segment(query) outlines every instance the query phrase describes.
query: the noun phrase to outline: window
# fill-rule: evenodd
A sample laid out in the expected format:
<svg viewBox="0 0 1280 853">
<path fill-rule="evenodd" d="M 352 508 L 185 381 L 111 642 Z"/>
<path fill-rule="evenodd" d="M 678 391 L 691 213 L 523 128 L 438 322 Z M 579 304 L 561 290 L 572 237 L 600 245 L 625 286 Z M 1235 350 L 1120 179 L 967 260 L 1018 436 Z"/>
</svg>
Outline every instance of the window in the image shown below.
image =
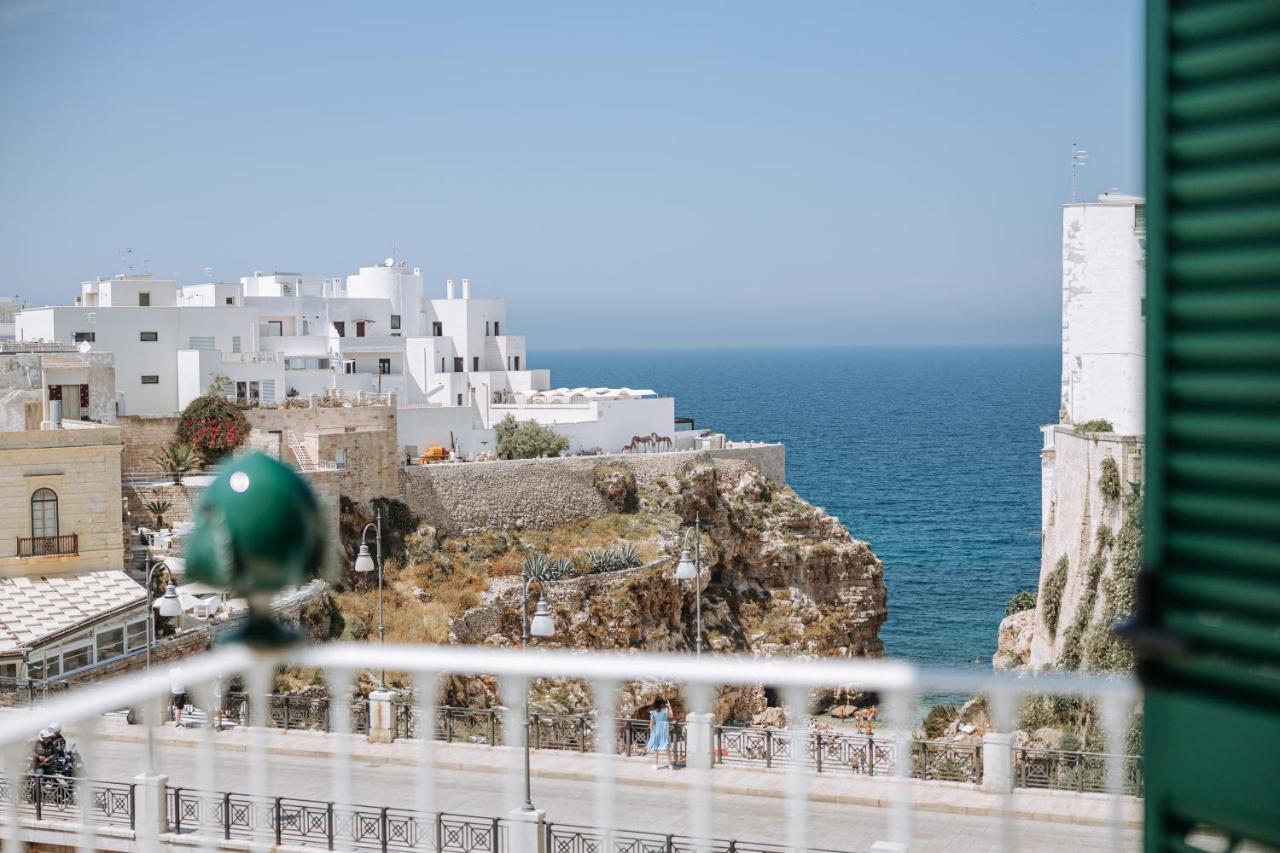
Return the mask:
<svg viewBox="0 0 1280 853">
<path fill-rule="evenodd" d="M 438 337 L 443 336 L 442 323 L 441 321 L 432 321 L 432 336 Z"/>
<path fill-rule="evenodd" d="M 379 374 L 391 374 L 391 358 L 379 358 Z"/>
<path fill-rule="evenodd" d="M 397 330 L 401 329 L 401 315 L 392 314 L 390 317 L 390 328 L 393 330 Z"/>
<path fill-rule="evenodd" d="M 124 643 L 124 628 L 120 627 L 99 632 L 96 637 L 96 660 L 100 662 L 123 655 L 125 650 Z"/>
<path fill-rule="evenodd" d="M 154 331 L 142 331 L 140 334 L 140 342 L 158 342 L 158 332 Z"/>
<path fill-rule="evenodd" d="M 229 297 L 225 297 L 225 305 L 234 305 L 234 297 L 227 296 Z"/>
<path fill-rule="evenodd" d="M 11 683 L 17 680 L 17 663 L 8 663 L 0 665 L 0 679 L 7 683 Z"/>
<path fill-rule="evenodd" d="M 127 638 L 127 647 L 129 651 L 145 648 L 147 644 L 148 630 L 148 622 L 144 619 L 128 625 L 126 630 Z"/>
<path fill-rule="evenodd" d="M 454 357 L 454 372 L 463 372 L 465 369 L 465 361 L 463 357 Z"/>
<path fill-rule="evenodd" d="M 486 321 L 485 335 L 490 337 L 490 328 L 491 324 L 490 321 Z"/>
<path fill-rule="evenodd" d="M 364 337 L 366 334 L 366 321 L 357 321 L 355 325 L 356 337 Z"/>
<path fill-rule="evenodd" d="M 266 322 L 268 327 L 267 336 L 283 336 L 283 321 L 277 320 L 270 320 Z"/>
<path fill-rule="evenodd" d="M 142 375 L 140 379 L 142 385 L 159 385 L 159 379 L 158 375 Z"/>
<path fill-rule="evenodd" d="M 75 332 L 73 335 L 73 343 L 89 342 L 93 343 L 96 339 L 96 335 L 95 332 Z"/>
<path fill-rule="evenodd" d="M 356 371 L 356 365 L 354 360 L 344 361 L 344 373 L 349 374 L 354 374 Z"/>
<path fill-rule="evenodd" d="M 29 660 L 28 665 L 28 678 L 34 680 L 58 677 L 62 673 L 61 661 L 57 654 L 53 653 L 43 660 Z"/>
<path fill-rule="evenodd" d="M 336 334 L 340 338 L 345 336 L 345 323 L 342 321 L 335 321 L 333 324 Z"/>
<path fill-rule="evenodd" d="M 242 351 L 241 336 L 232 336 L 232 353 L 241 353 Z"/>
<path fill-rule="evenodd" d="M 148 292 L 139 292 L 138 297 L 138 305 L 141 307 L 149 307 L 151 304 L 151 294 Z"/>
<path fill-rule="evenodd" d="M 463 394 L 458 392 L 457 397 L 457 405 L 462 407 L 463 403 Z"/>
<path fill-rule="evenodd" d="M 282 285 L 282 295 L 289 296 L 293 294 L 293 289 L 292 285 L 286 283 Z"/>
<path fill-rule="evenodd" d="M 520 356 L 514 356 L 514 368 L 517 372 L 521 369 L 520 364 Z"/>
<path fill-rule="evenodd" d="M 189 344 L 187 348 L 197 350 L 211 350 L 215 349 L 215 337 L 211 336 L 196 336 L 194 337 L 189 337 Z"/>
<path fill-rule="evenodd" d="M 500 336 L 500 322 L 495 320 L 494 323 L 494 336 Z"/>
<path fill-rule="evenodd" d="M 472 363 L 473 361 L 472 371 L 479 371 L 480 367 L 479 366 L 479 356 L 473 356 Z"/>
<path fill-rule="evenodd" d="M 89 666 L 93 663 L 93 645 L 85 645 L 77 648 L 65 650 L 62 655 L 62 672 L 67 673 Z"/>
<path fill-rule="evenodd" d="M 446 372 L 446 359 L 442 355 L 441 360 L 441 365 L 440 372 Z"/>
<path fill-rule="evenodd" d="M 35 491 L 31 498 L 31 526 L 33 538 L 50 537 L 55 537 L 59 536 L 58 499 L 56 493 L 48 488 L 40 488 Z"/>
</svg>

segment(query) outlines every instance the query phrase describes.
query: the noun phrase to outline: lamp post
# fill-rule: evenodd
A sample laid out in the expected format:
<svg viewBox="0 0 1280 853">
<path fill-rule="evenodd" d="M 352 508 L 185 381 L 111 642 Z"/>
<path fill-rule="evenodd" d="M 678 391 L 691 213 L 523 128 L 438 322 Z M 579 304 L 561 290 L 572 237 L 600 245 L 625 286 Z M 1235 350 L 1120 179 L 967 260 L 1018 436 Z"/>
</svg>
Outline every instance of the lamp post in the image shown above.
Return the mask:
<svg viewBox="0 0 1280 853">
<path fill-rule="evenodd" d="M 541 586 L 545 583 L 545 579 L 532 575 L 525 575 L 523 585 L 522 610 L 522 628 L 521 649 L 526 650 L 531 636 L 538 637 L 549 637 L 555 634 L 555 624 L 553 616 L 542 593 Z M 531 796 L 530 761 L 530 736 L 529 685 L 527 682 L 524 697 L 524 767 L 525 801 L 523 809 L 530 812 L 534 811 Z M 528 617 L 528 606 L 530 587 L 535 580 L 539 582 L 540 592 L 534 615 L 531 623 Z"/>
<path fill-rule="evenodd" d="M 378 596 L 377 605 L 379 641 L 380 645 L 385 645 L 385 628 L 383 616 L 383 564 L 381 544 L 381 515 L 380 510 L 376 514 L 375 522 L 366 524 L 362 532 L 360 548 L 354 566 L 354 571 L 361 573 L 373 572 L 376 568 L 378 579 Z M 365 540 L 370 528 L 375 528 L 376 566 Z M 380 672 L 380 687 L 385 688 L 386 684 L 385 667 Z"/>
<path fill-rule="evenodd" d="M 686 529 L 684 541 L 680 557 L 675 572 L 676 580 L 690 580 L 694 581 L 696 609 L 695 657 L 700 657 L 702 646 L 702 631 L 700 581 L 701 562 L 700 553 L 700 514 L 695 514 L 695 526 L 691 529 Z M 690 532 L 694 534 L 694 556 L 691 560 L 688 540 Z"/>
<path fill-rule="evenodd" d="M 168 572 L 170 577 L 160 602 L 159 615 L 168 618 L 179 616 L 183 612 L 180 600 L 177 595 L 168 558 L 166 557 L 153 563 L 147 570 L 145 583 L 148 597 L 148 634 L 146 648 L 146 671 L 150 674 L 152 650 L 155 640 L 155 614 L 153 577 L 156 570 L 162 567 Z"/>
</svg>

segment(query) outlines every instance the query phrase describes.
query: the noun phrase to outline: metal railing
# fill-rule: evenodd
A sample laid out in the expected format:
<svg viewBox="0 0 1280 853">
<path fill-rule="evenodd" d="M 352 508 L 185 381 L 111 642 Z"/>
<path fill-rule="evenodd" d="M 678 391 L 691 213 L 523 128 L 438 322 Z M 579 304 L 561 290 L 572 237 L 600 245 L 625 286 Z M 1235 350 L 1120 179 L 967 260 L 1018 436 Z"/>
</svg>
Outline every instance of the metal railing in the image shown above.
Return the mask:
<svg viewBox="0 0 1280 853">
<path fill-rule="evenodd" d="M 267 695 L 277 669 L 284 665 L 321 669 L 334 696 L 351 695 L 357 673 L 383 668 L 406 675 L 416 686 L 414 718 L 429 730 L 435 729 L 439 693 L 447 676 L 482 673 L 494 677 L 504 706 L 518 708 L 534 679 L 574 679 L 586 685 L 599 714 L 593 740 L 605 753 L 593 759 L 593 797 L 578 810 L 612 832 L 619 799 L 618 771 L 608 756 L 618 751 L 617 726 L 611 714 L 624 683 L 655 680 L 681 687 L 686 706 L 696 713 L 709 712 L 718 688 L 769 684 L 787 707 L 804 708 L 813 689 L 840 689 L 877 693 L 892 736 L 882 741 L 895 757 L 913 751 L 910 736 L 917 697 L 930 693 L 985 693 L 993 722 L 1000 731 L 1011 731 L 1019 699 L 1032 694 L 1068 694 L 1097 702 L 1099 728 L 1108 747 L 1102 770 L 1110 848 L 1122 849 L 1127 829 L 1126 764 L 1120 753 L 1127 721 L 1139 694 L 1133 680 L 1054 672 L 1034 678 L 919 668 L 900 660 L 760 658 L 604 652 L 585 654 L 567 650 L 520 650 L 469 646 L 424 646 L 335 643 L 263 652 L 234 645 L 183 660 L 184 682 L 197 705 L 212 694 L 214 682 L 242 678 L 251 695 Z M 65 727 L 87 722 L 78 739 L 83 753 L 90 756 L 97 738 L 96 717 L 122 707 L 140 707 L 149 733 L 157 726 L 171 690 L 167 678 L 135 674 L 88 686 L 47 702 L 31 713 L 0 715 L 0 746 L 10 768 L 48 719 L 59 719 Z M 235 778 L 248 780 L 247 802 L 256 822 L 264 807 L 277 808 L 269 792 L 271 762 L 265 728 L 269 702 L 249 703 L 249 748 L 243 753 L 215 753 L 212 732 L 194 758 L 203 790 L 216 790 L 220 770 L 214 756 L 241 755 Z M 685 819 L 697 847 L 712 843 L 712 768 L 700 763 L 711 758 L 712 731 L 709 722 L 688 725 L 690 765 Z M 921 783 L 911 781 L 916 762 L 872 758 L 890 774 L 883 783 L 884 839 L 907 850 L 911 845 L 913 803 Z M 767 841 L 794 849 L 809 849 L 811 790 L 817 777 L 798 759 L 787 764 L 778 786 L 786 801 L 777 837 Z M 403 747 L 414 756 L 402 795 L 418 814 L 435 814 L 436 739 L 422 738 Z M 351 803 L 354 780 L 349 718 L 331 713 L 337 733 L 327 776 L 334 804 Z M 513 780 L 521 775 L 521 750 L 506 749 L 507 773 L 493 775 L 494 811 L 517 810 L 522 798 Z M 1012 796 L 1007 789 L 989 801 L 1004 808 L 992 819 L 1003 849 L 1013 849 Z M 5 799 L 6 846 L 18 847 L 23 837 L 18 821 L 19 798 L 12 788 Z M 545 743 L 586 747 L 591 740 L 556 723 L 547 732 Z M 507 713 L 502 717 L 502 743 L 522 743 L 522 715 Z M 152 821 L 139 819 L 140 848 L 150 849 L 142 834 L 157 831 Z M 277 824 L 283 839 L 292 824 L 282 817 Z M 1007 775 L 1015 772 L 1013 754 L 1008 753 Z M 386 832 L 379 843 L 393 845 Z M 797 741 L 790 751 L 805 751 Z M 925 749 L 925 764 L 935 760 Z"/>
<path fill-rule="evenodd" d="M 78 555 L 78 534 L 67 534 L 66 535 L 35 537 L 17 537 L 17 557 L 32 557 Z"/>
<path fill-rule="evenodd" d="M 91 780 L 70 780 L 63 777 L 18 774 L 17 810 L 20 815 L 38 820 L 74 820 L 81 823 L 121 825 L 133 828 L 136 811 L 136 785 L 129 783 L 116 783 Z M 12 796 L 9 776 L 0 776 L 0 800 L 9 801 Z"/>
<path fill-rule="evenodd" d="M 1014 752 L 1014 782 L 1017 787 L 1065 790 L 1100 793 L 1107 791 L 1107 764 L 1110 756 L 1103 753 L 1017 748 Z M 1123 755 L 1122 789 L 1125 794 L 1142 795 L 1144 783 L 1142 757 L 1133 755 Z"/>
</svg>

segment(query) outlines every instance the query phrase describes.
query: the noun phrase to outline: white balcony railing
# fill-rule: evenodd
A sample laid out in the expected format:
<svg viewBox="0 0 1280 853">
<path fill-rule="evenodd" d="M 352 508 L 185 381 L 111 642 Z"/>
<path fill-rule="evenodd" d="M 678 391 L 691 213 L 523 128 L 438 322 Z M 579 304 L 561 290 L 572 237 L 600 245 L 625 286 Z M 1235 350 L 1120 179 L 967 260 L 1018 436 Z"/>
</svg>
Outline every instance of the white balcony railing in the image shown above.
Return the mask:
<svg viewBox="0 0 1280 853">
<path fill-rule="evenodd" d="M 454 817 L 443 813 L 437 742 L 426 736 L 397 749 L 412 766 L 412 783 L 382 808 L 351 805 L 370 795 L 357 788 L 350 713 L 331 713 L 333 734 L 322 735 L 332 756 L 324 770 L 329 782 L 327 801 L 286 800 L 293 792 L 271 778 L 282 770 L 269 759 L 268 696 L 280 665 L 321 669 L 333 696 L 348 696 L 357 674 L 384 668 L 413 678 L 419 731 L 435 731 L 442 678 L 455 673 L 487 673 L 497 677 L 504 706 L 519 709 L 531 679 L 546 677 L 586 681 L 594 699 L 598 756 L 589 757 L 592 795 L 573 810 L 572 823 L 591 823 L 601 851 L 623 850 L 624 836 L 676 832 L 662 821 L 679 825 L 680 844 L 667 835 L 666 850 L 715 852 L 712 779 L 727 771 L 693 758 L 711 754 L 710 708 L 717 687 L 770 684 L 789 708 L 804 709 L 815 687 L 877 692 L 887 713 L 892 755 L 913 755 L 909 742 L 917 696 L 927 693 L 985 692 L 997 729 L 1010 732 L 1020 698 L 1029 694 L 1069 695 L 1096 700 L 1106 741 L 1104 794 L 1060 794 L 1065 797 L 1102 797 L 1111 818 L 1096 845 L 1117 851 L 1133 844 L 1133 799 L 1125 797 L 1124 730 L 1139 693 L 1129 679 L 1054 674 L 1031 678 L 921 668 L 896 660 L 788 659 L 496 649 L 491 647 L 409 646 L 339 643 L 258 654 L 245 647 L 229 647 L 183 660 L 183 680 L 196 705 L 210 708 L 215 683 L 239 676 L 248 688 L 250 715 L 244 751 L 215 750 L 215 736 L 206 728 L 194 752 L 198 786 L 167 791 L 163 778 L 146 774 L 133 780 L 93 781 L 94 754 L 111 746 L 102 735 L 102 715 L 126 707 L 141 708 L 153 769 L 157 723 L 171 695 L 168 677 L 128 676 L 70 693 L 23 713 L 0 716 L 0 741 L 6 772 L 4 819 L 5 844 L 16 850 L 46 824 L 50 810 L 83 849 L 229 849 L 224 840 L 250 838 L 252 850 L 287 841 L 296 848 L 454 850 L 439 835 Z M 689 764 L 681 815 L 659 808 L 645 827 L 620 826 L 618 822 L 620 786 L 616 724 L 617 691 L 623 683 L 648 679 L 681 684 L 691 713 L 685 727 Z M 477 819 L 471 830 L 495 833 L 484 853 L 538 853 L 557 835 L 539 814 L 521 811 L 522 750 L 493 748 L 507 766 L 491 776 L 489 798 L 498 813 Z M 25 766 L 30 740 L 54 718 L 78 739 L 88 772 L 56 808 L 31 799 L 14 781 Z M 777 837 L 759 850 L 808 850 L 816 828 L 831 836 L 831 826 L 811 823 L 811 811 L 823 806 L 815 775 L 806 761 L 792 760 L 767 778 L 786 802 Z M 884 849 L 910 850 L 920 785 L 958 785 L 912 780 L 911 762 L 889 760 L 882 790 Z M 991 799 L 999 805 L 997 848 L 1015 850 L 1027 826 L 1013 823 L 1015 797 L 1044 796 L 1043 792 L 1014 793 L 1010 783 Z M 502 717 L 503 743 L 522 744 L 523 724 L 517 712 Z M 1008 748 L 994 774 L 1012 782 L 1014 749 Z M 110 847 L 108 838 L 131 838 L 134 848 Z M 228 775 L 227 761 L 241 764 Z"/>
</svg>

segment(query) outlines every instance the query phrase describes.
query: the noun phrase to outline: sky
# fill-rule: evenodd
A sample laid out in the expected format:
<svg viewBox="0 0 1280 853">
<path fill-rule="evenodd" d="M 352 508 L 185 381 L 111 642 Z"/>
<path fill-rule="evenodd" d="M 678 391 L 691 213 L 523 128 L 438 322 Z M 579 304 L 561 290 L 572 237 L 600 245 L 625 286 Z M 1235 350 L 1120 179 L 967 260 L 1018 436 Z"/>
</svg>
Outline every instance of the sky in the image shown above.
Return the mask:
<svg viewBox="0 0 1280 853">
<path fill-rule="evenodd" d="M 1091 152 L 1078 180 L 1081 199 L 1111 188 L 1141 192 L 1141 12 L 1138 0 L 871 2 L 433 3 L 223 2 L 213 3 L 0 1 L 0 289 L 36 304 L 69 304 L 85 279 L 134 269 L 186 281 L 233 280 L 259 269 L 346 276 L 393 253 L 424 271 L 429 296 L 443 296 L 445 278 L 470 278 L 475 296 L 506 296 L 512 332 L 528 336 L 531 348 L 851 345 L 1048 344 L 1059 339 L 1061 205 L 1070 199 L 1072 143 Z"/>
</svg>

